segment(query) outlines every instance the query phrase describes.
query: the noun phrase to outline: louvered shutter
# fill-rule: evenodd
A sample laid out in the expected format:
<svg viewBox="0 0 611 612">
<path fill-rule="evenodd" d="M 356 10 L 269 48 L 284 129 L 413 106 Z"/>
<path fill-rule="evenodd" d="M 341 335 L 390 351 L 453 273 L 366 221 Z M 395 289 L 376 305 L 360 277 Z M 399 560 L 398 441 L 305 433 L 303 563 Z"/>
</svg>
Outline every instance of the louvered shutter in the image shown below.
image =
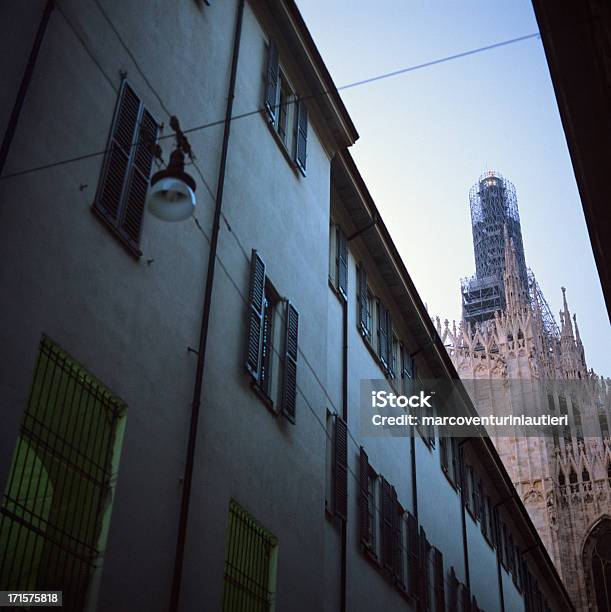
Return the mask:
<svg viewBox="0 0 611 612">
<path fill-rule="evenodd" d="M 250 287 L 249 294 L 248 321 L 246 351 L 246 359 L 245 366 L 247 371 L 255 381 L 258 381 L 260 376 L 260 353 L 262 326 L 263 322 L 265 277 L 265 265 L 257 251 L 253 249 L 251 256 Z"/>
<path fill-rule="evenodd" d="M 372 546 L 372 539 L 371 526 L 369 512 L 369 467 L 368 456 L 361 446 L 359 458 L 359 475 L 360 493 L 359 500 L 360 510 L 359 517 L 360 535 L 361 543 L 367 547 Z"/>
<path fill-rule="evenodd" d="M 392 490 L 393 502 L 392 514 L 393 548 L 393 574 L 397 582 L 404 587 L 403 564 L 403 548 L 402 544 L 403 536 L 402 528 L 403 522 L 404 510 L 398 501 L 396 492 L 393 486 Z"/>
<path fill-rule="evenodd" d="M 449 595 L 448 600 L 449 607 L 448 609 L 452 611 L 459 611 L 459 582 L 456 576 L 455 571 L 453 566 L 451 566 L 449 574 Z"/>
<path fill-rule="evenodd" d="M 306 172 L 307 148 L 308 114 L 308 112 L 303 100 L 299 99 L 296 105 L 297 112 L 296 121 L 296 134 L 295 157 L 295 161 L 304 176 Z"/>
<path fill-rule="evenodd" d="M 408 533 L 408 556 L 409 588 L 410 594 L 418 597 L 419 579 L 419 549 L 418 526 L 415 517 L 410 513 L 408 513 L 407 521 Z"/>
<path fill-rule="evenodd" d="M 138 127 L 138 132 L 125 199 L 120 226 L 125 238 L 136 248 L 139 242 L 147 192 L 153 160 L 152 147 L 157 140 L 158 126 L 149 112 L 143 108 Z"/>
<path fill-rule="evenodd" d="M 387 315 L 387 311 L 383 304 L 379 301 L 378 306 L 379 317 L 378 326 L 378 354 L 384 365 L 386 368 L 388 365 L 387 359 L 388 355 L 388 341 L 387 324 L 388 320 Z"/>
<path fill-rule="evenodd" d="M 453 478 L 456 485 L 460 485 L 460 472 L 459 449 L 457 439 L 451 436 L 450 441 L 450 446 L 452 454 L 452 460 Z"/>
<path fill-rule="evenodd" d="M 394 375 L 393 364 L 393 340 L 392 321 L 392 317 L 390 312 L 387 308 L 386 313 L 386 359 L 387 367 L 390 373 Z"/>
<path fill-rule="evenodd" d="M 144 207 L 153 160 L 152 145 L 156 142 L 159 128 L 152 116 L 144 107 L 139 97 L 128 83 L 124 79 L 119 94 L 111 134 L 99 184 L 93 208 L 108 224 L 117 230 L 118 234 L 126 241 L 132 251 L 139 255 L 138 243 L 140 238 Z"/>
<path fill-rule="evenodd" d="M 343 296 L 347 299 L 348 269 L 348 250 L 346 237 L 343 231 L 338 226 L 337 231 L 337 255 L 338 277 L 338 289 Z"/>
<path fill-rule="evenodd" d="M 447 440 L 444 434 L 440 429 L 439 443 L 439 447 L 441 467 L 444 472 L 448 474 L 448 464 L 449 466 L 448 457 L 448 447 Z"/>
<path fill-rule="evenodd" d="M 382 563 L 385 568 L 391 572 L 393 568 L 393 489 L 389 483 L 382 477 L 382 497 L 380 519 L 381 523 L 380 525 L 382 536 Z"/>
<path fill-rule="evenodd" d="M 285 417 L 293 423 L 295 422 L 296 404 L 297 370 L 298 338 L 298 313 L 290 301 L 287 301 L 286 316 L 285 342 L 284 363 L 283 387 L 282 400 L 282 411 Z"/>
<path fill-rule="evenodd" d="M 347 501 L 348 473 L 347 469 L 348 453 L 348 435 L 346 422 L 336 414 L 335 420 L 334 443 L 334 514 L 343 521 L 347 520 Z"/>
<path fill-rule="evenodd" d="M 264 105 L 267 111 L 270 121 L 274 124 L 278 112 L 277 103 L 279 80 L 279 65 L 278 50 L 275 42 L 270 39 L 268 51 L 268 56 L 267 79 L 266 84 Z"/>
<path fill-rule="evenodd" d="M 435 548 L 434 550 L 435 594 L 435 612 L 445 612 L 445 586 L 443 562 L 443 555 L 439 549 Z"/>
<path fill-rule="evenodd" d="M 359 267 L 358 307 L 359 327 L 362 334 L 366 336 L 370 330 L 368 328 L 369 323 L 367 279 L 366 272 L 363 263 Z"/>
<path fill-rule="evenodd" d="M 463 612 L 471 612 L 471 599 L 469 591 L 465 585 L 461 584 L 460 592 L 462 609 Z"/>
<path fill-rule="evenodd" d="M 105 159 L 102 177 L 100 181 L 94 206 L 113 226 L 118 223 L 128 170 L 140 111 L 140 99 L 126 81 L 123 81 L 119 94 L 107 155 Z"/>
<path fill-rule="evenodd" d="M 430 592 L 430 587 L 429 554 L 429 546 L 424 529 L 420 526 L 419 539 L 419 560 L 420 586 L 422 609 L 427 612 L 431 611 Z"/>
</svg>

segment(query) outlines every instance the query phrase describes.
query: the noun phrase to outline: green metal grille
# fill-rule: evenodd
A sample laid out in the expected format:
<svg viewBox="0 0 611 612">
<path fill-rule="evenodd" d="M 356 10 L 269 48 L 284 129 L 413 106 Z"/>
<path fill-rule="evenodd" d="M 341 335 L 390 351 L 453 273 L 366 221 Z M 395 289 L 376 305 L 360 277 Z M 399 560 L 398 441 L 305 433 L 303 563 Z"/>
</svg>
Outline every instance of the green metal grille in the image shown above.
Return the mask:
<svg viewBox="0 0 611 612">
<path fill-rule="evenodd" d="M 274 610 L 274 601 L 277 559 L 277 539 L 264 528 L 235 502 L 230 501 L 228 536 L 225 564 L 223 600 L 223 612 L 269 612 Z"/>
<path fill-rule="evenodd" d="M 19 433 L 11 470 L 0 510 L 0 590 L 63 590 L 64 609 L 74 611 L 83 610 L 92 572 L 99 562 L 102 526 L 109 513 L 112 496 L 113 456 L 118 439 L 118 428 L 125 406 L 47 337 L 43 337 L 41 343 L 28 404 Z"/>
</svg>

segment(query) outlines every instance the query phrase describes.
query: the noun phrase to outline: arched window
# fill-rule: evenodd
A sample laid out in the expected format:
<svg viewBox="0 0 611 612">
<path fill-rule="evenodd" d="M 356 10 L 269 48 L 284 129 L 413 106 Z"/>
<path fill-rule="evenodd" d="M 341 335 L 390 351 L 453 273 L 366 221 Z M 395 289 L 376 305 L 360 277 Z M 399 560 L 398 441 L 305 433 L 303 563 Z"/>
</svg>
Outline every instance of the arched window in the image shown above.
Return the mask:
<svg viewBox="0 0 611 612">
<path fill-rule="evenodd" d="M 600 522 L 591 533 L 584 546 L 583 555 L 583 560 L 587 583 L 587 592 L 589 593 L 591 609 L 595 601 L 598 612 L 611 612 L 611 522 L 607 519 Z"/>
<path fill-rule="evenodd" d="M 590 479 L 589 473 L 587 469 L 587 468 L 584 467 L 582 471 L 582 481 L 585 482 L 589 481 Z"/>
<path fill-rule="evenodd" d="M 577 482 L 577 475 L 573 467 L 572 466 L 569 475 L 569 483 L 572 484 L 576 484 Z"/>
<path fill-rule="evenodd" d="M 565 475 L 562 469 L 561 468 L 559 472 L 558 481 L 560 486 L 565 486 L 566 482 Z"/>
</svg>

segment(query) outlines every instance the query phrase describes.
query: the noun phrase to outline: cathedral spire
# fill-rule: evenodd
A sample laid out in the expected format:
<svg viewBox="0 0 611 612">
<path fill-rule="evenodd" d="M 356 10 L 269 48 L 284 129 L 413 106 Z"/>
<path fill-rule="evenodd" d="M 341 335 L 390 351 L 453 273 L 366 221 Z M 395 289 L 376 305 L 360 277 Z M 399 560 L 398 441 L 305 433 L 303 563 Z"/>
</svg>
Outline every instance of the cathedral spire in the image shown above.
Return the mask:
<svg viewBox="0 0 611 612">
<path fill-rule="evenodd" d="M 563 295 L 563 311 L 561 311 L 562 335 L 574 339 L 573 328 L 571 320 L 570 312 L 567 304 L 566 293 L 566 287 L 561 287 Z"/>
<path fill-rule="evenodd" d="M 506 310 L 508 314 L 516 314 L 521 311 L 527 304 L 527 300 L 524 291 L 519 273 L 519 269 L 515 245 L 513 239 L 509 237 L 507 226 L 505 223 L 504 228 L 504 273 L 503 278 L 505 294 Z"/>
</svg>

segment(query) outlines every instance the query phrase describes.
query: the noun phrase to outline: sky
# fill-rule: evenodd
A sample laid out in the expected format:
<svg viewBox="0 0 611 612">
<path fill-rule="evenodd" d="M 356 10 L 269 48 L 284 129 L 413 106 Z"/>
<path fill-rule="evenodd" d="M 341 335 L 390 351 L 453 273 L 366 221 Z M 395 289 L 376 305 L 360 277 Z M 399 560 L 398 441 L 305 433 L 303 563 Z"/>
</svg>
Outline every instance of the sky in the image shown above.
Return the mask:
<svg viewBox="0 0 611 612">
<path fill-rule="evenodd" d="M 469 189 L 486 169 L 498 171 L 516 187 L 527 266 L 531 267 L 557 320 L 562 304 L 561 286 L 565 286 L 570 312 L 576 314 L 589 368 L 611 377 L 611 331 L 570 158 L 541 41 L 538 37 L 340 92 L 361 137 L 350 149 L 402 257 L 431 316 L 459 320 L 461 308 L 459 279 L 475 273 L 468 196 Z M 337 86 L 539 31 L 530 0 L 297 0 L 297 4 Z"/>
</svg>

